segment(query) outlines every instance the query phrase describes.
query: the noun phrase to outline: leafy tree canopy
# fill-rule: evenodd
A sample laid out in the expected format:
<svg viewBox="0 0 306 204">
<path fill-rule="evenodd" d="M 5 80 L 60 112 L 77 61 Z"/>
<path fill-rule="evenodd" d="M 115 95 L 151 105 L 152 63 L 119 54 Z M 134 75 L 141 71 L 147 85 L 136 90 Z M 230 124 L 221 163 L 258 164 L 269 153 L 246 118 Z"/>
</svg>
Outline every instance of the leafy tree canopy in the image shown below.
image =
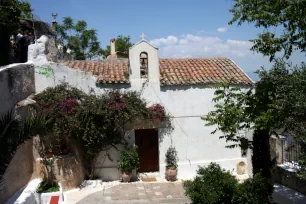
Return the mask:
<svg viewBox="0 0 306 204">
<path fill-rule="evenodd" d="M 10 57 L 11 59 L 10 52 L 11 48 L 10 37 L 13 33 L 17 31 L 20 26 L 21 22 L 20 20 L 26 18 L 31 18 L 31 7 L 29 2 L 19 1 L 21 0 L 0 0 L 0 39 L 1 37 L 0 46 L 0 65 L 6 65 L 10 63 L 11 63 Z"/>
<path fill-rule="evenodd" d="M 57 34 L 57 43 L 63 46 L 63 51 L 66 55 L 68 49 L 70 49 L 75 59 L 84 60 L 88 58 L 91 59 L 102 55 L 102 49 L 100 46 L 100 42 L 98 42 L 97 34 L 97 30 L 93 29 L 87 29 L 87 22 L 83 20 L 80 20 L 75 23 L 71 17 L 64 17 L 62 24 L 56 23 L 55 27 Z"/>
<path fill-rule="evenodd" d="M 25 2 L 20 0 L 13 0 L 9 1 L 5 0 L 0 0 L 0 14 L 1 12 L 0 19 L 0 23 L 1 27 L 5 27 L 7 32 L 11 33 L 12 32 L 18 29 L 18 28 L 20 24 L 20 20 L 23 19 L 28 18 L 26 19 L 31 19 L 31 6 L 29 2 Z"/>
<path fill-rule="evenodd" d="M 116 38 L 115 47 L 116 51 L 119 52 L 128 54 L 129 48 L 134 45 L 130 41 L 130 36 L 117 35 L 119 36 Z M 110 46 L 107 46 L 106 49 L 103 50 L 103 57 L 105 58 L 109 56 L 110 54 Z"/>
<path fill-rule="evenodd" d="M 255 23 L 255 27 L 264 28 L 264 32 L 258 35 L 258 38 L 250 41 L 255 45 L 250 49 L 259 52 L 266 56 L 270 56 L 271 62 L 275 57 L 276 53 L 284 51 L 284 55 L 288 60 L 294 49 L 305 53 L 306 49 L 306 0 L 236 0 L 234 6 L 230 10 L 233 14 L 233 18 L 229 23 L 230 25 L 236 22 L 240 25 L 245 22 L 250 23 Z M 277 28 L 275 27 L 283 28 L 282 34 L 278 35 L 270 31 L 269 28 Z"/>
<path fill-rule="evenodd" d="M 284 132 L 289 133 L 302 143 L 302 154 L 306 156 L 306 126 L 305 122 L 306 108 L 305 100 L 306 86 L 306 67 L 304 63 L 299 66 L 294 66 L 281 60 L 276 60 L 271 70 L 265 70 L 263 69 L 258 71 L 260 81 L 256 82 L 251 90 L 244 91 L 239 88 L 233 87 L 226 85 L 216 90 L 214 99 L 216 110 L 211 112 L 203 119 L 207 121 L 207 125 L 217 125 L 217 129 L 213 133 L 219 130 L 225 134 L 219 138 L 224 138 L 228 141 L 236 143 L 227 147 L 234 147 L 242 144 L 245 136 L 245 131 L 252 129 L 255 130 L 253 141 L 253 145 L 249 141 L 249 145 L 253 148 L 254 158 L 253 165 L 253 172 L 258 174 L 260 170 L 268 174 L 266 167 L 270 167 L 268 147 L 264 146 L 268 144 L 268 137 L 275 129 L 282 129 Z M 304 157 L 300 162 L 301 168 L 299 174 L 301 178 L 306 178 L 306 161 Z M 263 154 L 261 158 L 254 151 L 256 151 L 258 147 L 259 155 Z M 265 130 L 266 134 L 261 134 Z M 261 143 L 257 141 L 263 140 Z M 267 162 L 264 158 L 268 158 Z M 256 167 L 255 161 L 258 165 Z"/>
</svg>

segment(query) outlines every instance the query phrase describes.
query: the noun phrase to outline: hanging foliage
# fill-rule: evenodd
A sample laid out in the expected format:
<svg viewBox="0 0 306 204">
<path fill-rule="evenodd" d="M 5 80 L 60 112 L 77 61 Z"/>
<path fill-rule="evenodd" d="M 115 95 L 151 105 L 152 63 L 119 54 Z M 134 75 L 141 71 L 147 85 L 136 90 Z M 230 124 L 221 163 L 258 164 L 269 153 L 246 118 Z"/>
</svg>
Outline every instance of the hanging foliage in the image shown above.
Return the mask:
<svg viewBox="0 0 306 204">
<path fill-rule="evenodd" d="M 56 154 L 63 153 L 63 148 L 67 149 L 68 138 L 73 137 L 79 139 L 84 151 L 91 161 L 91 166 L 93 166 L 93 160 L 101 151 L 105 151 L 111 148 L 117 148 L 118 145 L 127 145 L 125 134 L 125 128 L 127 123 L 135 123 L 149 119 L 157 119 L 160 121 L 170 121 L 170 117 L 165 111 L 164 107 L 158 104 L 149 107 L 146 101 L 142 99 L 140 93 L 135 91 L 121 91 L 117 90 L 107 91 L 100 95 L 92 94 L 86 94 L 81 91 L 66 84 L 62 84 L 53 88 L 49 88 L 35 97 L 36 102 L 35 109 L 37 113 L 43 115 L 52 121 L 48 127 L 49 137 L 50 141 L 56 141 L 53 146 L 59 147 Z M 51 152 L 46 152 L 46 154 Z"/>
</svg>

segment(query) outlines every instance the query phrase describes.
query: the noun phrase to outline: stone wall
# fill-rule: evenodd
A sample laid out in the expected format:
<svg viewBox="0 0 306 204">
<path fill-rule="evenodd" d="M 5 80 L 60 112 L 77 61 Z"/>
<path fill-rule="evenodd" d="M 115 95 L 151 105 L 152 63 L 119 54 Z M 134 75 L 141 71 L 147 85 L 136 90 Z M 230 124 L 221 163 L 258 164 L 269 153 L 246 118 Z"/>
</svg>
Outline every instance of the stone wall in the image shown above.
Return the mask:
<svg viewBox="0 0 306 204">
<path fill-rule="evenodd" d="M 11 109 L 20 101 L 24 100 L 30 95 L 35 92 L 34 65 L 25 63 L 23 64 L 14 64 L 1 68 L 0 69 L 0 91 L 1 95 L 0 100 L 0 115 L 1 115 Z"/>
<path fill-rule="evenodd" d="M 21 145 L 10 163 L 9 167 L 8 167 L 4 176 L 5 177 L 5 181 L 1 191 L 0 192 L 0 203 L 3 203 L 8 199 L 16 192 L 21 188 L 23 188 L 31 179 L 33 171 L 33 156 L 32 152 L 33 140 L 31 139 L 32 140 L 28 140 L 25 144 Z"/>
<path fill-rule="evenodd" d="M 302 194 L 306 194 L 306 187 L 305 182 L 304 182 L 298 178 L 297 179 L 296 172 L 292 172 L 278 166 L 274 169 L 272 176 L 272 178 L 275 183 L 278 183 L 286 186 L 302 193 Z"/>
<path fill-rule="evenodd" d="M 34 66 L 31 64 L 24 63 L 26 64 L 14 64 L 4 67 L 0 68 L 0 91 L 1 95 L 0 100 L 0 115 L 4 114 L 9 110 L 15 107 L 17 103 L 25 99 L 30 95 L 35 92 L 34 73 Z M 0 192 L 0 203 L 3 203 L 9 198 L 17 191 L 21 188 L 25 186 L 30 180 L 32 175 L 33 169 L 33 158 L 32 147 L 33 141 L 29 139 L 27 142 L 19 147 L 15 155 L 10 163 L 8 168 L 4 176 L 5 178 L 5 182 Z M 24 107 L 17 108 L 17 113 L 22 113 L 23 117 L 26 113 Z"/>
<path fill-rule="evenodd" d="M 42 161 L 41 152 L 44 152 L 45 147 L 46 143 L 50 142 L 52 138 L 52 135 L 49 135 L 46 137 L 37 136 L 33 138 L 33 151 L 34 161 L 33 174 L 32 178 L 44 178 L 47 174 L 57 181 L 57 182 L 61 183 L 63 189 L 67 190 L 68 189 L 72 189 L 78 187 L 84 181 L 85 173 L 83 166 L 84 157 L 84 153 L 83 153 L 79 143 L 73 139 L 69 139 L 69 146 L 72 154 L 58 157 L 52 160 L 52 172 L 46 172 L 46 168 Z"/>
</svg>

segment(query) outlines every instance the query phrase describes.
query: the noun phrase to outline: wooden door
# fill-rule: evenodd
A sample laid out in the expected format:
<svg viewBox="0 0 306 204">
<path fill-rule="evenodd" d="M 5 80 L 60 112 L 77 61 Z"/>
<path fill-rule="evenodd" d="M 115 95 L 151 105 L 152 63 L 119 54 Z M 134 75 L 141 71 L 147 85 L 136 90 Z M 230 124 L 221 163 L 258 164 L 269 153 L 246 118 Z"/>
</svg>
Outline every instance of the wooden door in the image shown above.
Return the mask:
<svg viewBox="0 0 306 204">
<path fill-rule="evenodd" d="M 139 172 L 154 172 L 159 171 L 159 158 L 158 145 L 158 133 L 157 129 L 144 129 L 140 130 L 135 130 L 135 142 L 138 147 L 137 151 L 138 151 L 139 158 L 140 162 L 140 167 Z"/>
</svg>

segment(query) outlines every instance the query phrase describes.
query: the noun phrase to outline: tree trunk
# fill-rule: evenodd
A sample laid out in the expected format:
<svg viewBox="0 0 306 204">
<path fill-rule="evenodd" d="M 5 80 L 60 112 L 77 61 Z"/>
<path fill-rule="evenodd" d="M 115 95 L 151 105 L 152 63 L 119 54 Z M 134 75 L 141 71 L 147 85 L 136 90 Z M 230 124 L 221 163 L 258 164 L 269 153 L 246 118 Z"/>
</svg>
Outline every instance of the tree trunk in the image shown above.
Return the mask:
<svg viewBox="0 0 306 204">
<path fill-rule="evenodd" d="M 270 147 L 269 140 L 270 136 L 268 130 L 255 130 L 253 136 L 253 153 L 252 157 L 253 173 L 254 175 L 261 172 L 261 174 L 263 177 L 271 179 L 271 169 L 272 165 L 270 151 Z"/>
</svg>

